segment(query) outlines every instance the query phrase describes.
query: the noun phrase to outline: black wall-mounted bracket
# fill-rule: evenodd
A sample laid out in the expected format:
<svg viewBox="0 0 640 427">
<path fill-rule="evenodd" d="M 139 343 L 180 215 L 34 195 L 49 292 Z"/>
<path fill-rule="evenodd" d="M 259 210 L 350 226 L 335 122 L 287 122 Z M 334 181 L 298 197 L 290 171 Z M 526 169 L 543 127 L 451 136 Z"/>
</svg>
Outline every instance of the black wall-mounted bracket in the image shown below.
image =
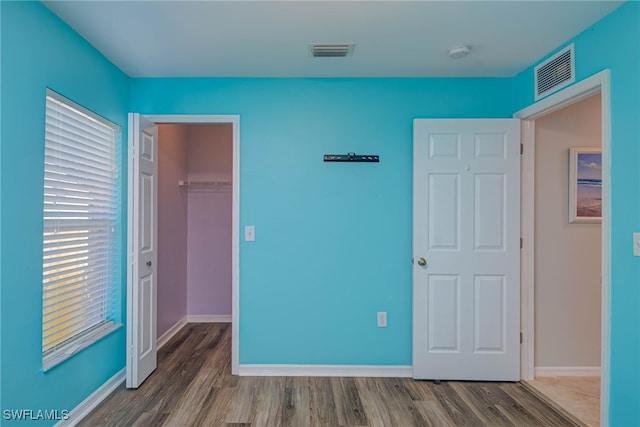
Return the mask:
<svg viewBox="0 0 640 427">
<path fill-rule="evenodd" d="M 324 154 L 324 162 L 379 162 L 379 155 L 356 155 L 354 152 L 346 154 Z"/>
</svg>

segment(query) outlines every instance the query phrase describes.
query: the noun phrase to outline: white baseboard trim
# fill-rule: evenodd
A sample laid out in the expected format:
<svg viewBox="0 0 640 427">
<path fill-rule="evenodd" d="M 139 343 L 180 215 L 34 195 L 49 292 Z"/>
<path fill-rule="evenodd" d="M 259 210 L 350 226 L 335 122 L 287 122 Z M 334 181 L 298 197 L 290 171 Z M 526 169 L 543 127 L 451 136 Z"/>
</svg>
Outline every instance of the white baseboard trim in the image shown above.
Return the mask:
<svg viewBox="0 0 640 427">
<path fill-rule="evenodd" d="M 188 323 L 232 323 L 232 315 L 188 315 L 187 318 Z"/>
<path fill-rule="evenodd" d="M 565 376 L 592 376 L 599 377 L 601 374 L 601 370 L 600 366 L 588 366 L 584 367 L 535 367 L 535 377 L 542 377 Z"/>
<path fill-rule="evenodd" d="M 413 369 L 411 365 L 395 365 L 391 366 L 381 365 L 292 365 L 270 364 L 239 364 L 239 376 L 299 376 L 322 377 L 413 377 Z"/>
<path fill-rule="evenodd" d="M 61 420 L 55 424 L 55 427 L 72 427 L 77 425 L 81 421 L 106 398 L 122 384 L 125 380 L 126 369 L 123 369 L 117 373 L 72 410 L 70 411 L 69 416 L 66 420 Z"/>
<path fill-rule="evenodd" d="M 168 330 L 157 339 L 157 350 L 159 350 L 175 335 L 188 323 L 188 317 L 186 316 L 181 319 Z"/>
</svg>

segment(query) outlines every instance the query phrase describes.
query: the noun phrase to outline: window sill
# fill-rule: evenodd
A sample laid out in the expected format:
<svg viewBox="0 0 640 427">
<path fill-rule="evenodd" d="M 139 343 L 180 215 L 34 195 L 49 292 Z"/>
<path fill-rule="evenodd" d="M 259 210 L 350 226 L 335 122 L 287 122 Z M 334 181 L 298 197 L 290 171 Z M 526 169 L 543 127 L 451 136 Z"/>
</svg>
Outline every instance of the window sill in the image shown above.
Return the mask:
<svg viewBox="0 0 640 427">
<path fill-rule="evenodd" d="M 109 322 L 98 327 L 86 334 L 65 344 L 49 354 L 43 356 L 42 368 L 45 373 L 65 361 L 84 349 L 122 327 L 122 324 L 117 324 L 113 322 Z"/>
</svg>

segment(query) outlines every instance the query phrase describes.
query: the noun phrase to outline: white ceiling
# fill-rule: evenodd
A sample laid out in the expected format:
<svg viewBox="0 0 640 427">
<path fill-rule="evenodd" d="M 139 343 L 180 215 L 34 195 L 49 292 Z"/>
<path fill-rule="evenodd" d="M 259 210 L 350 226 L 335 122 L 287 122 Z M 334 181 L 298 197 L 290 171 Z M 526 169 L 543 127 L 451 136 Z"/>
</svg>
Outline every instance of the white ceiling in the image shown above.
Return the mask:
<svg viewBox="0 0 640 427">
<path fill-rule="evenodd" d="M 451 76 L 504 77 L 513 76 L 621 5 L 621 1 L 364 1 L 44 1 L 45 5 L 60 17 L 131 77 L 188 77 L 211 76 L 258 77 L 419 77 Z M 346 58 L 311 58 L 308 43 L 338 43 L 355 42 L 354 54 Z M 448 57 L 448 48 L 461 44 L 469 45 L 472 53 L 464 59 L 453 60 Z"/>
</svg>

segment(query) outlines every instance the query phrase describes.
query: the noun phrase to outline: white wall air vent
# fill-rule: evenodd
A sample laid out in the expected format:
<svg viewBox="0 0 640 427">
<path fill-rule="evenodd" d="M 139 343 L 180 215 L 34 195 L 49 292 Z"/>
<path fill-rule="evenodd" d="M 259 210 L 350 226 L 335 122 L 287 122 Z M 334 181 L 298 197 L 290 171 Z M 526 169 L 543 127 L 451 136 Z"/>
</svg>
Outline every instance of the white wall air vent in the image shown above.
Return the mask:
<svg viewBox="0 0 640 427">
<path fill-rule="evenodd" d="M 350 55 L 353 51 L 354 43 L 344 43 L 342 44 L 309 44 L 309 48 L 310 52 L 313 57 L 346 57 Z"/>
<path fill-rule="evenodd" d="M 571 44 L 535 67 L 534 71 L 535 85 L 535 100 L 537 100 L 559 90 L 575 81 L 574 44 Z"/>
</svg>

